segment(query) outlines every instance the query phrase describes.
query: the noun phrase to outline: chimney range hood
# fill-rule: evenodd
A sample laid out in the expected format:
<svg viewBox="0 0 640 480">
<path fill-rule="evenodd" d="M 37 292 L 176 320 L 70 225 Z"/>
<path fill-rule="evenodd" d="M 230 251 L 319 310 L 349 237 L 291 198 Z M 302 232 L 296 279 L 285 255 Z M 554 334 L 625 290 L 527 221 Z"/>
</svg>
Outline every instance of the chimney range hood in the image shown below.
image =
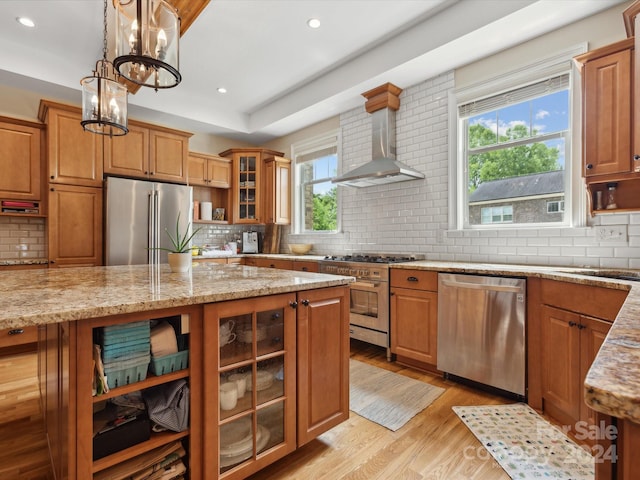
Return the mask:
<svg viewBox="0 0 640 480">
<path fill-rule="evenodd" d="M 369 100 L 365 104 L 367 112 L 372 114 L 372 160 L 346 173 L 332 179 L 332 183 L 354 187 L 365 187 L 425 178 L 425 175 L 407 166 L 396 160 L 395 127 L 395 112 L 399 107 L 399 100 L 398 96 L 403 90 L 392 84 L 388 83 L 362 94 Z"/>
</svg>

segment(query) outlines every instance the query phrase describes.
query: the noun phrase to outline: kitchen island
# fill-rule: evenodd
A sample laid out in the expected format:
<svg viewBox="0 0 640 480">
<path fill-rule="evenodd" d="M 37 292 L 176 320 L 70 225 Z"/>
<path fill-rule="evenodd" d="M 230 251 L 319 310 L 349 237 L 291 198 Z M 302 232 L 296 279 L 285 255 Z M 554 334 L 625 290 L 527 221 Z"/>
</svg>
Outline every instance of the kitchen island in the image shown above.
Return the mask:
<svg viewBox="0 0 640 480">
<path fill-rule="evenodd" d="M 246 266 L 209 264 L 200 266 L 185 274 L 170 273 L 168 265 L 97 267 L 0 272 L 0 329 L 38 326 L 40 387 L 52 463 L 57 479 L 108 478 L 112 469 L 179 442 L 185 449 L 191 479 L 243 478 L 284 456 L 316 436 L 348 418 L 348 287 L 351 277 L 267 269 Z M 93 345 L 100 329 L 111 326 L 123 326 L 151 320 L 168 320 L 188 342 L 188 365 L 163 373 L 150 371 L 131 379 L 128 373 L 104 395 L 93 395 Z M 165 386 L 186 379 L 190 389 L 190 422 L 186 431 L 153 433 L 149 438 L 106 455 L 95 455 L 94 412 L 116 396 Z M 247 396 L 232 409 L 219 408 L 219 386 L 236 372 L 248 372 Z M 224 440 L 218 429 L 241 426 L 251 423 L 255 437 L 241 453 L 223 457 Z M 275 366 L 282 369 L 265 391 L 261 387 L 262 375 Z M 220 335 L 221 325 L 236 325 L 238 339 L 233 343 Z"/>
</svg>

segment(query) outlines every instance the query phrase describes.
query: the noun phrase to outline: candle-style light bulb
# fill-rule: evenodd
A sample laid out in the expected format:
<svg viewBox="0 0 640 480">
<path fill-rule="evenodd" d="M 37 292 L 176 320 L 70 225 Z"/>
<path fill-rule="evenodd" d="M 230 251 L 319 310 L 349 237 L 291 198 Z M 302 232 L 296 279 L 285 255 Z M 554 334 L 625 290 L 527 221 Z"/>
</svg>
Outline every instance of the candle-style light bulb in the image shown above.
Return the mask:
<svg viewBox="0 0 640 480">
<path fill-rule="evenodd" d="M 164 59 L 166 53 L 167 39 L 165 31 L 162 29 L 160 29 L 157 36 L 157 40 L 155 52 L 157 58 L 161 60 L 165 60 Z"/>
<path fill-rule="evenodd" d="M 119 108 L 115 98 L 111 98 L 109 105 L 110 109 L 110 116 L 115 123 L 119 123 Z"/>
<path fill-rule="evenodd" d="M 98 100 L 97 95 L 94 94 L 91 99 L 92 111 L 92 118 L 95 119 L 97 118 L 98 112 Z"/>
<path fill-rule="evenodd" d="M 129 53 L 133 54 L 137 54 L 137 42 L 138 26 L 137 19 L 134 19 L 131 26 L 131 33 L 129 37 L 129 43 L 131 52 Z"/>
</svg>

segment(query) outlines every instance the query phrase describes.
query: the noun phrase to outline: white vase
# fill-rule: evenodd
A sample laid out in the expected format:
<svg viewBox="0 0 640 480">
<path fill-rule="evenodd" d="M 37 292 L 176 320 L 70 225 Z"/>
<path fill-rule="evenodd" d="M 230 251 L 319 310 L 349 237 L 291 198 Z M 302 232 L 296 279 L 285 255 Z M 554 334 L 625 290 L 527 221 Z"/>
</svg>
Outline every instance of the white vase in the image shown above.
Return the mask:
<svg viewBox="0 0 640 480">
<path fill-rule="evenodd" d="M 192 255 L 190 251 L 185 253 L 168 253 L 168 261 L 172 272 L 187 272 L 190 270 L 192 263 Z"/>
</svg>

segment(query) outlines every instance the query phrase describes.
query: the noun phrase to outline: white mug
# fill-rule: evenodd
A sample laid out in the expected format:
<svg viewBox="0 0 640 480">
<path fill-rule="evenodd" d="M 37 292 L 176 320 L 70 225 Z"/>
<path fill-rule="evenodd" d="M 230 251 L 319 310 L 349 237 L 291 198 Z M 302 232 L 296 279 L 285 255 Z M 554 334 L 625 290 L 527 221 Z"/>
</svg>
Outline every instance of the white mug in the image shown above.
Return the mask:
<svg viewBox="0 0 640 480">
<path fill-rule="evenodd" d="M 221 335 L 224 335 L 231 332 L 233 329 L 235 325 L 235 321 L 234 320 L 230 320 L 220 325 L 219 331 Z"/>
<path fill-rule="evenodd" d="M 233 342 L 236 338 L 236 334 L 232 332 L 230 334 L 228 331 L 225 335 L 221 330 L 219 337 L 220 347 L 224 346 Z"/>
<path fill-rule="evenodd" d="M 235 382 L 228 382 L 220 385 L 219 394 L 220 409 L 225 410 L 231 410 L 237 406 L 238 393 L 237 386 Z"/>
<path fill-rule="evenodd" d="M 235 382 L 238 394 L 238 398 L 242 398 L 245 394 L 246 390 L 246 383 L 247 377 L 243 374 L 233 374 L 229 376 L 229 382 Z"/>
</svg>

